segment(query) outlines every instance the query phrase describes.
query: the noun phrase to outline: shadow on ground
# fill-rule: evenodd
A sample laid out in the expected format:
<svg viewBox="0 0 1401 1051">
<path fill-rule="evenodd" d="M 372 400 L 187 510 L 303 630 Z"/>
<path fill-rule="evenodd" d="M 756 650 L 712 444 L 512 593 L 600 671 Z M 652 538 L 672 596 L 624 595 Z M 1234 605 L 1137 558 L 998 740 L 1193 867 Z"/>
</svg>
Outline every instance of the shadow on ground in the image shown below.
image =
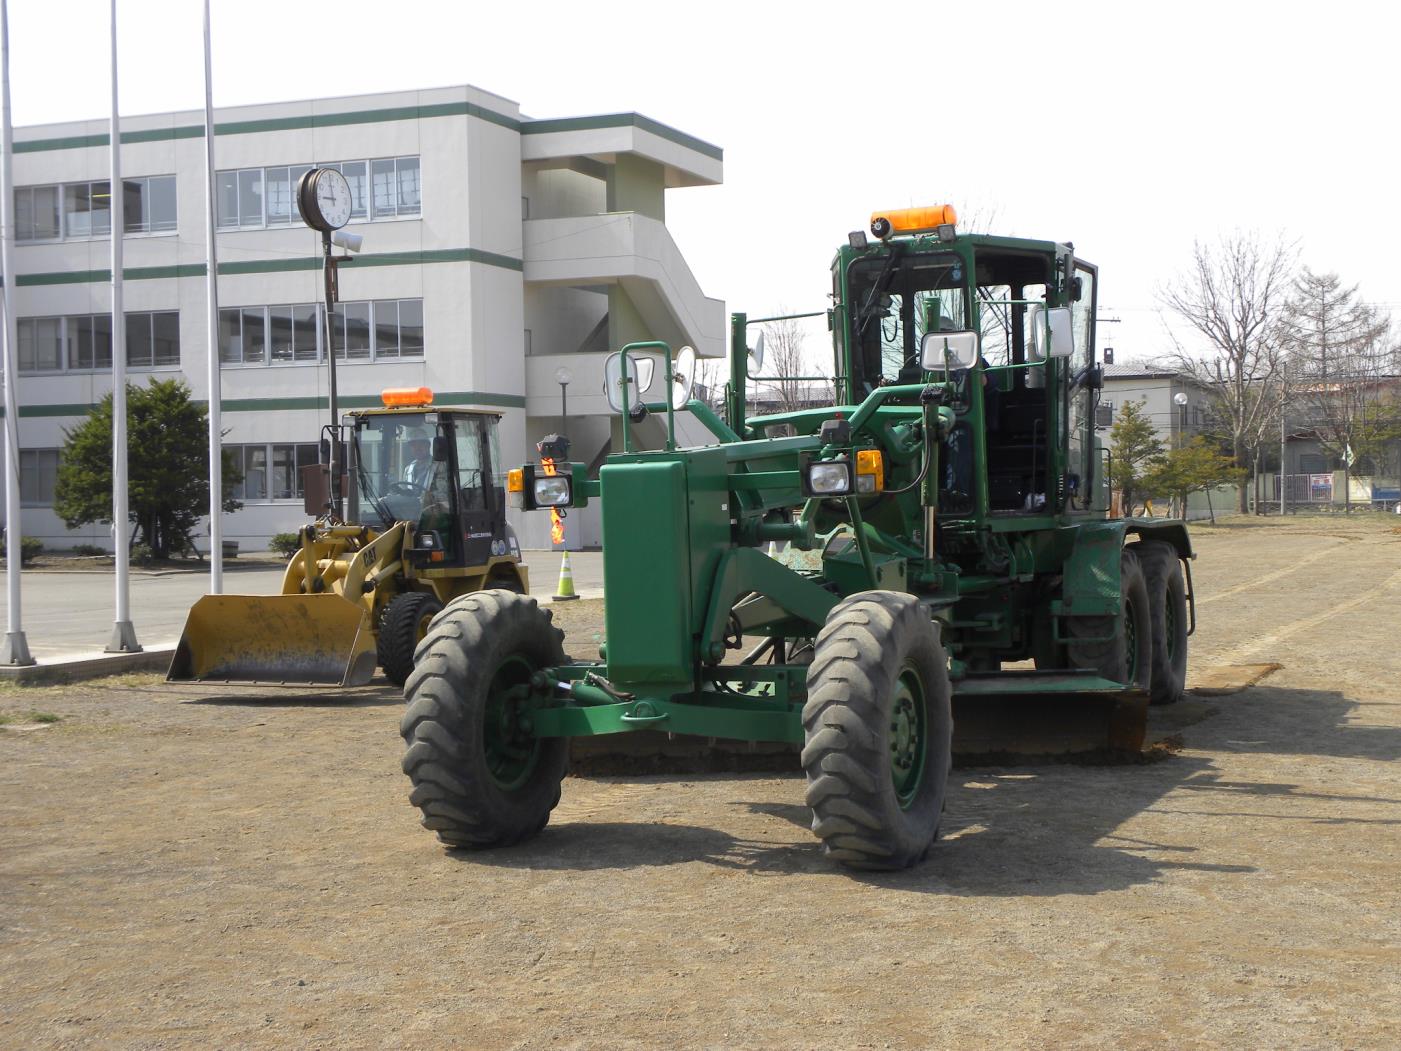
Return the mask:
<svg viewBox="0 0 1401 1051">
<path fill-rule="evenodd" d="M 213 692 L 190 697 L 188 687 L 169 686 L 168 691 L 182 704 L 196 706 L 291 708 L 358 708 L 403 706 L 403 694 L 398 689 L 386 684 L 382 686 L 357 687 L 340 689 L 323 687 L 270 687 L 263 685 L 234 689 L 226 687 L 209 687 Z"/>
<path fill-rule="evenodd" d="M 1339 804 L 1401 802 L 1340 792 L 1318 792 L 1289 782 L 1254 782 L 1222 776 L 1219 756 L 1251 750 L 1389 761 L 1401 758 L 1401 727 L 1363 723 L 1356 718 L 1367 705 L 1335 692 L 1257 686 L 1209 704 L 1191 700 L 1159 721 L 1186 728 L 1185 750 L 1152 763 L 1131 765 L 1015 764 L 957 768 L 952 776 L 942 837 L 923 864 L 901 873 L 850 873 L 827 861 L 809 832 L 810 812 L 801 804 L 802 778 L 745 774 L 730 779 L 737 789 L 727 807 L 730 831 L 677 821 L 567 821 L 512 849 L 452 854 L 464 863 L 515 868 L 582 870 L 635 869 L 697 862 L 754 873 L 841 873 L 864 884 L 906 891 L 969 896 L 1090 895 L 1152 883 L 1175 869 L 1242 875 L 1255 870 L 1245 859 L 1199 859 L 1193 842 L 1144 839 L 1119 832 L 1130 820 L 1146 812 L 1194 814 L 1230 820 L 1244 813 L 1217 806 L 1221 796 L 1277 799 L 1288 804 L 1278 815 L 1251 809 L 1248 816 L 1307 824 L 1397 825 L 1401 820 L 1337 814 Z M 728 780 L 720 776 L 689 773 L 683 782 Z M 1241 737 L 1241 727 L 1255 727 L 1253 738 Z M 761 787 L 768 798 L 754 798 Z"/>
</svg>

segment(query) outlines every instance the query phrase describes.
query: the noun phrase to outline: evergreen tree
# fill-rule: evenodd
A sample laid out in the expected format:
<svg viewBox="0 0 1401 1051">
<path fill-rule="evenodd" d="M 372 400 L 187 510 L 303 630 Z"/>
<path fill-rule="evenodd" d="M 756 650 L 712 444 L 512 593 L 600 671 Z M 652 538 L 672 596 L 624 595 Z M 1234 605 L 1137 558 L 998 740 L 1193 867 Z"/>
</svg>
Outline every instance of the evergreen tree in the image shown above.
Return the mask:
<svg viewBox="0 0 1401 1051">
<path fill-rule="evenodd" d="M 159 559 L 193 547 L 192 530 L 209 508 L 208 423 L 206 408 L 192 401 L 188 387 L 181 380 L 151 380 L 147 387 L 127 386 L 128 504 L 130 519 L 134 525 L 133 542 L 145 543 Z M 76 428 L 66 431 L 56 482 L 54 509 L 69 528 L 112 521 L 112 397 L 109 393 Z M 223 510 L 232 512 L 243 505 L 230 495 L 241 477 L 228 452 L 223 453 Z"/>
<path fill-rule="evenodd" d="M 1167 452 L 1143 478 L 1141 484 L 1146 491 L 1171 494 L 1176 500 L 1185 518 L 1188 499 L 1192 492 L 1209 490 L 1224 485 L 1240 485 L 1248 473 L 1246 469 L 1236 466 L 1232 455 L 1222 453 L 1220 449 L 1201 435 L 1181 447 Z"/>
<path fill-rule="evenodd" d="M 1111 486 L 1120 491 L 1124 513 L 1130 516 L 1133 512 L 1136 496 L 1143 491 L 1142 478 L 1162 461 L 1164 445 L 1143 409 L 1144 401 L 1129 401 L 1118 407 L 1117 417 L 1109 431 L 1112 459 Z"/>
</svg>

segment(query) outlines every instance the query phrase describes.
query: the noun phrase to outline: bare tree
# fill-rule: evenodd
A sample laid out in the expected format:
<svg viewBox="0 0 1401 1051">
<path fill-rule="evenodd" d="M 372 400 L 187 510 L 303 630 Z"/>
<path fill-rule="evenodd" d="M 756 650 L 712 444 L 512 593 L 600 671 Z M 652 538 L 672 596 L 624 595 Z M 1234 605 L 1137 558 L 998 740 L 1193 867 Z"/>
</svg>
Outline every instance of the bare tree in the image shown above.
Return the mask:
<svg viewBox="0 0 1401 1051">
<path fill-rule="evenodd" d="M 1279 239 L 1265 244 L 1258 234 L 1237 232 L 1210 246 L 1195 242 L 1192 267 L 1157 292 L 1160 302 L 1188 325 L 1211 350 L 1209 357 L 1193 356 L 1169 329 L 1175 348 L 1174 365 L 1207 389 L 1212 413 L 1229 438 L 1236 465 L 1247 468 L 1276 420 L 1283 400 L 1285 372 L 1280 317 L 1293 273 L 1296 247 Z M 1239 493 L 1239 510 L 1248 511 L 1248 490 L 1243 486 Z"/>
<path fill-rule="evenodd" d="M 780 412 L 791 412 L 829 401 L 833 395 L 831 381 L 812 379 L 819 371 L 808 359 L 805 348 L 805 335 L 801 322 L 796 319 L 765 322 L 762 328 L 764 335 L 764 363 L 761 371 L 765 379 L 761 382 L 769 388 Z M 787 308 L 780 308 L 780 313 L 788 313 Z"/>
<path fill-rule="evenodd" d="M 1395 353 L 1389 337 L 1389 323 L 1376 308 L 1359 299 L 1357 286 L 1344 287 L 1336 274 L 1317 274 L 1305 267 L 1296 280 L 1284 315 L 1283 332 L 1296 380 L 1295 387 L 1308 412 L 1310 424 L 1325 449 L 1337 455 L 1344 464 L 1345 511 L 1351 511 L 1350 484 L 1353 465 L 1359 457 L 1379 454 L 1384 440 L 1394 434 L 1396 408 L 1386 373 Z"/>
<path fill-rule="evenodd" d="M 773 391 L 780 412 L 790 412 L 805 406 L 804 383 L 798 378 L 808 374 L 803 350 L 804 334 L 798 320 L 785 320 L 766 323 L 763 327 L 765 343 L 763 374 L 773 378 L 767 382 Z"/>
<path fill-rule="evenodd" d="M 724 358 L 703 357 L 697 360 L 692 397 L 704 402 L 709 408 L 723 412 L 725 388 L 729 377 L 727 362 Z"/>
</svg>

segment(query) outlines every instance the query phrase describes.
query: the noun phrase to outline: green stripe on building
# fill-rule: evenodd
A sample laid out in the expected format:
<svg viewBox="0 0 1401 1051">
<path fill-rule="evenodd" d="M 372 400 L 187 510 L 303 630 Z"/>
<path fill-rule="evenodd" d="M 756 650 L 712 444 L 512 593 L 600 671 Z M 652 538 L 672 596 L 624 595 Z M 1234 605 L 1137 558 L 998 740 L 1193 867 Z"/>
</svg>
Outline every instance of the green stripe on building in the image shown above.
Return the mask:
<svg viewBox="0 0 1401 1051">
<path fill-rule="evenodd" d="M 541 134 L 620 127 L 632 127 L 650 133 L 719 161 L 723 161 L 723 152 L 721 148 L 634 112 L 572 118 L 531 120 L 520 123 L 520 134 Z"/>
<path fill-rule="evenodd" d="M 221 404 L 222 412 L 265 412 L 314 410 L 325 411 L 330 407 L 326 396 L 307 396 L 303 397 L 224 399 Z M 435 392 L 434 401 L 436 407 L 448 408 L 458 405 L 470 405 L 506 408 L 524 408 L 527 400 L 522 396 L 476 391 L 457 391 L 453 392 Z M 21 405 L 19 411 L 20 418 L 80 417 L 86 415 L 96 404 L 70 403 L 45 405 Z M 338 399 L 339 408 L 344 409 L 380 407 L 383 403 L 378 395 L 346 395 Z M 196 400 L 195 404 L 206 405 L 204 400 Z M 0 407 L 0 419 L 4 414 L 3 407 Z"/>
<path fill-rule="evenodd" d="M 250 134 L 283 130 L 298 130 L 455 116 L 475 117 L 513 131 L 521 130 L 521 120 L 472 103 L 456 102 L 276 118 L 215 123 L 215 136 Z M 13 144 L 14 153 L 28 153 L 91 147 L 106 147 L 109 143 L 108 133 L 90 134 L 18 141 Z M 168 141 L 203 137 L 204 131 L 202 124 L 175 127 L 124 131 L 121 136 L 122 144 Z"/>
<path fill-rule="evenodd" d="M 459 262 L 478 263 L 523 273 L 523 260 L 478 249 L 462 248 L 400 252 L 370 253 L 353 257 L 349 265 L 355 268 L 422 265 Z M 323 263 L 320 256 L 224 262 L 218 265 L 222 276 L 320 270 Z M 19 274 L 16 287 L 24 287 L 109 282 L 112 276 L 109 269 Z M 135 280 L 204 277 L 207 270 L 204 263 L 168 266 L 124 268 L 124 279 Z"/>
</svg>

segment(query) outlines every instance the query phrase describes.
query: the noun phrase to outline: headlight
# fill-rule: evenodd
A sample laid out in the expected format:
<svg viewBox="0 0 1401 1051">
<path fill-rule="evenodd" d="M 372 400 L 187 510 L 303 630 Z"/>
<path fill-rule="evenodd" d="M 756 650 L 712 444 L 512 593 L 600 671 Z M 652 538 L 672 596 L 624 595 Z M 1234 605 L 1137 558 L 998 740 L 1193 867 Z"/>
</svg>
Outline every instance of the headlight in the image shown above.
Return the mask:
<svg viewBox="0 0 1401 1051">
<path fill-rule="evenodd" d="M 548 476 L 536 478 L 534 482 L 534 502 L 537 507 L 552 507 L 569 506 L 571 497 L 571 482 L 569 476 Z"/>
<path fill-rule="evenodd" d="M 850 462 L 845 460 L 814 462 L 807 465 L 805 475 L 807 495 L 814 496 L 836 496 L 849 494 L 852 489 L 852 475 Z"/>
</svg>

